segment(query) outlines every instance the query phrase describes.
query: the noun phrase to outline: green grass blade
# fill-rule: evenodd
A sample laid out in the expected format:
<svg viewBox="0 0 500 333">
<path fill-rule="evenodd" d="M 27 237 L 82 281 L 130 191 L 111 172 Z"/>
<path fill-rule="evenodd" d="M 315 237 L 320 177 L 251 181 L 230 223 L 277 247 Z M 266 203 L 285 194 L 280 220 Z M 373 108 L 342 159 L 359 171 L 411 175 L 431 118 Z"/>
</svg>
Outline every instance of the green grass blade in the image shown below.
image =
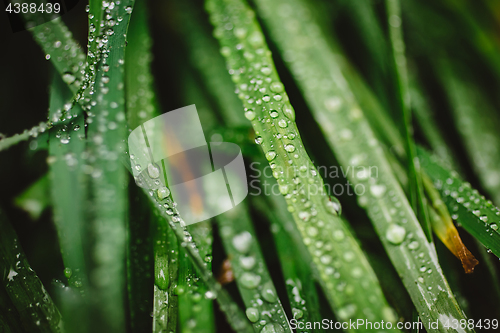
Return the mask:
<svg viewBox="0 0 500 333">
<path fill-rule="evenodd" d="M 224 60 L 218 51 L 218 46 L 210 36 L 204 29 L 201 23 L 203 18 L 202 16 L 203 12 L 199 12 L 197 7 L 188 1 L 177 1 L 179 22 L 177 26 L 183 36 L 183 40 L 189 49 L 190 61 L 192 65 L 196 68 L 201 75 L 206 85 L 210 87 L 209 91 L 217 104 L 217 108 L 221 110 L 224 114 L 224 120 L 234 126 L 248 126 L 248 122 L 242 114 L 234 111 L 242 108 L 241 102 L 235 94 L 228 94 L 225 92 L 234 90 L 234 86 L 225 68 Z M 221 100 L 219 96 L 226 96 Z"/>
<path fill-rule="evenodd" d="M 434 151 L 440 158 L 451 166 L 455 166 L 455 158 L 453 153 L 450 149 L 445 140 L 442 133 L 436 124 L 436 119 L 426 97 L 419 86 L 416 78 L 410 76 L 410 91 L 413 113 L 425 138 Z"/>
<path fill-rule="evenodd" d="M 276 251 L 280 261 L 281 268 L 285 282 L 289 302 L 292 312 L 292 318 L 295 319 L 294 326 L 303 327 L 307 327 L 307 322 L 318 322 L 322 319 L 319 312 L 319 305 L 318 296 L 313 277 L 318 272 L 313 272 L 310 264 L 311 258 L 304 244 L 303 244 L 301 235 L 296 226 L 291 215 L 287 210 L 287 206 L 283 198 L 276 195 L 270 195 L 264 200 L 259 196 L 255 196 L 251 202 L 253 206 L 261 212 L 270 222 L 270 227 L 276 247 Z M 309 330 L 303 328 L 300 332 L 323 332 L 322 329 Z"/>
<path fill-rule="evenodd" d="M 178 277 L 179 260 L 178 241 L 175 234 L 161 218 L 156 219 L 156 227 L 154 233 L 154 257 L 155 267 L 154 271 L 155 281 L 154 286 L 153 321 L 153 332 L 157 333 L 166 332 L 175 332 L 177 329 L 178 310 L 176 284 Z"/>
<path fill-rule="evenodd" d="M 49 162 L 50 194 L 53 204 L 53 214 L 65 269 L 65 275 L 68 279 L 69 291 L 61 293 L 62 311 L 66 319 L 66 328 L 76 332 L 86 332 L 88 323 L 88 300 L 83 300 L 82 295 L 88 293 L 88 273 L 84 250 L 86 233 L 86 212 L 84 205 L 87 192 L 86 176 L 83 172 L 84 161 L 81 157 L 86 145 L 85 138 L 85 126 L 81 108 L 77 104 L 72 111 L 79 115 L 70 124 L 56 127 L 50 132 L 49 145 Z M 72 94 L 60 77 L 55 75 L 51 90 L 49 117 L 58 114 L 68 100 L 72 100 Z"/>
<path fill-rule="evenodd" d="M 79 91 L 81 85 L 84 81 L 86 61 L 85 56 L 82 49 L 78 43 L 72 38 L 72 34 L 63 22 L 60 17 L 39 25 L 38 19 L 45 19 L 49 14 L 45 13 L 27 11 L 27 13 L 21 14 L 27 23 L 28 30 L 32 33 L 35 40 L 40 46 L 45 54 L 45 59 L 50 60 L 63 80 L 70 88 L 73 95 Z M 37 0 L 33 3 L 41 4 L 46 2 L 41 0 Z"/>
<path fill-rule="evenodd" d="M 27 212 L 32 220 L 36 220 L 39 219 L 44 210 L 50 206 L 51 202 L 49 192 L 49 188 L 50 184 L 47 175 L 44 175 L 15 199 L 15 205 L 20 208 Z"/>
<path fill-rule="evenodd" d="M 461 136 L 474 170 L 482 185 L 496 205 L 500 204 L 500 171 L 498 166 L 500 165 L 500 156 L 498 148 L 500 145 L 500 136 L 497 131 L 500 125 L 500 119 L 495 109 L 488 101 L 484 95 L 470 82 L 465 79 L 460 79 L 456 72 L 457 68 L 443 63 L 440 66 L 441 79 L 446 91 L 453 113 L 455 124 Z"/>
<path fill-rule="evenodd" d="M 266 266 L 262 252 L 258 244 L 258 240 L 247 210 L 245 206 L 241 204 L 231 210 L 216 217 L 218 223 L 223 244 L 230 261 L 235 280 L 245 305 L 247 317 L 251 321 L 256 332 L 263 330 L 267 332 L 292 332 L 276 290 Z"/>
<path fill-rule="evenodd" d="M 123 1 L 119 4 L 104 2 L 90 5 L 90 14 L 102 12 L 107 18 L 102 20 L 103 28 L 102 34 L 96 37 L 98 53 L 102 54 L 96 70 L 96 88 L 91 105 L 94 104 L 88 113 L 92 117 L 88 118 L 89 157 L 91 170 L 91 196 L 94 204 L 91 221 L 94 240 L 92 277 L 91 281 L 93 292 L 92 300 L 99 312 L 95 313 L 96 319 L 93 323 L 110 332 L 123 332 L 125 323 L 124 304 L 125 249 L 127 202 L 127 174 L 119 159 L 124 153 L 124 143 L 127 134 L 125 122 L 124 87 L 124 66 L 126 37 L 133 1 Z"/>
<path fill-rule="evenodd" d="M 349 177 L 352 184 L 364 186 L 366 191 L 358 198 L 359 202 L 366 210 L 394 266 L 402 278 L 403 282 L 425 325 L 432 332 L 446 332 L 452 330 L 441 327 L 436 330 L 429 327 L 429 322 L 441 319 L 443 313 L 458 319 L 465 318 L 452 293 L 438 263 L 435 251 L 428 241 L 400 186 L 397 182 L 369 125 L 356 104 L 335 61 L 335 57 L 324 40 L 311 23 L 302 15 L 300 10 L 277 15 L 280 1 L 267 2 L 257 1 L 258 7 L 266 24 L 282 52 L 295 55 L 287 64 L 291 70 L 303 91 L 316 119 L 338 159 L 344 167 L 349 166 L 359 167 L 366 172 L 358 172 L 356 177 Z M 304 8 L 302 2 L 293 0 L 293 6 Z M 370 165 L 377 168 L 378 175 L 371 175 Z M 297 23 L 287 29 L 282 29 L 291 20 Z M 425 289 L 431 286 L 431 291 Z"/>
<path fill-rule="evenodd" d="M 46 131 L 48 127 L 48 123 L 41 122 L 39 125 L 35 126 L 28 130 L 24 130 L 22 133 L 13 135 L 10 137 L 0 139 L 0 151 L 5 150 L 19 143 L 30 139 L 31 138 L 35 138 Z"/>
<path fill-rule="evenodd" d="M 438 161 L 422 148 L 418 148 L 418 153 L 422 167 L 429 176 L 440 193 L 453 218 L 468 232 L 481 242 L 481 243 L 498 257 L 500 257 L 500 233 L 498 229 L 500 210 L 481 195 L 466 182 L 461 179 L 458 174 L 445 168 Z"/>
<path fill-rule="evenodd" d="M 195 270 L 185 251 L 181 247 L 179 259 L 179 277 L 177 290 L 179 311 L 179 331 L 182 333 L 213 333 L 216 331 L 215 326 L 215 319 L 213 311 L 213 300 L 204 296 L 209 290 L 200 279 L 199 275 Z M 207 221 L 188 226 L 188 228 L 199 250 L 201 256 L 207 264 L 207 269 L 211 269 L 212 251 L 212 244 L 213 242 L 211 222 Z"/>
<path fill-rule="evenodd" d="M 389 32 L 391 43 L 396 75 L 396 84 L 399 94 L 397 98 L 403 121 L 402 127 L 406 144 L 410 202 L 413 209 L 416 213 L 423 230 L 426 235 L 429 242 L 433 242 L 431 225 L 427 205 L 425 201 L 421 176 L 419 167 L 416 161 L 416 150 L 413 136 L 413 132 L 411 108 L 411 97 L 409 89 L 408 76 L 406 67 L 405 44 L 403 39 L 401 10 L 399 0 L 386 0 L 387 14 L 389 26 Z"/>
<path fill-rule="evenodd" d="M 221 44 L 221 52 L 226 58 L 227 66 L 237 88 L 237 92 L 245 107 L 245 116 L 251 121 L 257 136 L 256 140 L 261 146 L 278 182 L 281 192 L 287 200 L 288 208 L 293 215 L 295 221 L 318 269 L 326 296 L 341 321 L 351 318 L 365 318 L 367 313 L 379 320 L 392 321 L 391 310 L 386 302 L 377 279 L 367 260 L 351 233 L 337 214 L 324 190 L 324 183 L 317 173 L 303 146 L 295 122 L 295 113 L 280 81 L 261 31 L 252 12 L 243 1 L 208 1 L 207 6 L 211 20 L 215 28 L 214 34 Z M 318 254 L 315 244 L 318 240 L 331 245 Z M 332 243 L 332 237 L 335 233 L 341 235 L 339 241 Z M 340 279 L 331 279 L 331 274 L 339 273 Z"/>
<path fill-rule="evenodd" d="M 0 255 L 0 270 L 3 275 L 2 288 L 4 288 L 20 317 L 24 331 L 33 332 L 62 332 L 62 324 L 61 315 L 36 274 L 30 266 L 17 238 L 16 233 L 8 221 L 4 213 L 0 210 Z"/>
<path fill-rule="evenodd" d="M 157 233 L 159 218 L 153 214 L 151 207 L 139 188 L 134 186 L 130 189 L 129 200 L 138 200 L 136 204 L 131 207 L 131 214 L 128 227 L 129 232 L 128 243 L 128 280 L 130 323 L 133 331 L 138 332 L 151 331 L 154 322 L 154 327 L 164 313 L 158 309 L 158 305 L 162 305 L 164 300 L 162 291 L 153 291 L 155 280 L 155 267 L 157 271 L 163 269 L 166 275 L 175 263 L 168 264 L 168 253 L 162 250 L 165 239 L 161 238 L 165 233 L 173 233 L 169 230 Z M 129 26 L 127 51 L 125 57 L 125 80 L 127 119 L 129 128 L 134 129 L 146 121 L 159 115 L 151 70 L 151 63 L 152 57 L 151 48 L 152 42 L 148 26 L 148 16 L 145 1 L 136 2 Z M 166 258 L 165 267 L 161 266 L 165 254 Z M 163 298 L 155 301 L 155 296 Z M 153 321 L 151 321 L 150 313 L 153 313 Z M 155 242 L 159 242 L 163 245 L 157 246 Z M 155 253 L 155 249 L 159 250 L 161 254 Z M 146 225 L 145 221 L 149 222 L 149 229 Z M 170 302 L 167 302 L 167 310 Z M 177 242 L 173 246 L 177 247 Z M 174 300 L 173 296 L 170 300 Z"/>
</svg>

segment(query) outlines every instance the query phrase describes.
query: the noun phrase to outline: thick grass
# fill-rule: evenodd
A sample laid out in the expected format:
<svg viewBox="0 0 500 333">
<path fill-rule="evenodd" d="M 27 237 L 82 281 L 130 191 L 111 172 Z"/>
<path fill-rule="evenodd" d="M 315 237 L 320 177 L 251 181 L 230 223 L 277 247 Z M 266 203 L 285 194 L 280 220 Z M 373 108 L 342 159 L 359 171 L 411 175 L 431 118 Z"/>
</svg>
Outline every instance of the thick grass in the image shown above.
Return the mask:
<svg viewBox="0 0 500 333">
<path fill-rule="evenodd" d="M 207 0 L 204 7 L 199 1 L 150 2 L 90 0 L 82 28 L 62 18 L 35 25 L 48 14 L 25 13 L 23 17 L 51 72 L 47 105 L 34 100 L 32 108 L 44 117 L 19 117 L 20 133 L 3 127 L 2 117 L 12 117 L 14 111 L 0 115 L 0 129 L 9 135 L 0 137 L 1 172 L 0 185 L 17 183 L 2 188 L 0 266 L 3 276 L 0 292 L 0 332 L 292 332 L 295 324 L 305 325 L 299 332 L 324 332 L 332 330 L 306 326 L 310 322 L 366 319 L 375 322 L 421 321 L 428 332 L 481 332 L 486 319 L 498 317 L 499 236 L 498 125 L 500 62 L 495 57 L 500 47 L 495 35 L 500 25 L 499 7 L 492 1 L 473 6 L 461 1 L 359 1 Z M 153 185 L 147 171 L 134 178 L 126 144 L 129 132 L 166 111 L 195 103 L 208 141 L 235 141 L 244 153 L 250 196 L 234 209 L 212 219 L 187 227 L 173 198 L 134 184 Z M 349 182 L 351 190 L 362 187 L 365 192 L 336 197 L 327 191 L 341 179 Z M 484 321 L 482 327 L 445 328 L 446 319 Z M 339 177 L 318 173 L 323 162 L 330 166 L 356 169 Z M 86 46 L 80 46 L 65 23 L 70 24 L 76 38 L 87 34 Z M 32 155 L 43 156 L 36 165 L 23 165 Z M 376 328 L 348 328 L 342 331 L 373 332 Z M 22 96 L 12 88 L 12 99 Z M 56 264 L 44 264 L 49 255 Z"/>
</svg>

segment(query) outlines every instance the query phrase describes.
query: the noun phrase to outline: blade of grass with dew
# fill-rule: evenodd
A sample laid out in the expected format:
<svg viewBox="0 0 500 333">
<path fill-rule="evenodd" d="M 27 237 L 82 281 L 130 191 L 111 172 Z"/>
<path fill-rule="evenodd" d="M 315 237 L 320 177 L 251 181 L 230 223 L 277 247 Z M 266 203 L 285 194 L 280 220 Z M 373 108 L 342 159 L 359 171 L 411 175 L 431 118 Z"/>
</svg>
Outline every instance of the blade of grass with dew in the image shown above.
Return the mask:
<svg viewBox="0 0 500 333">
<path fill-rule="evenodd" d="M 330 304 L 341 320 L 370 317 L 375 320 L 394 321 L 395 318 L 382 293 L 378 280 L 355 239 L 339 217 L 324 189 L 324 185 L 302 144 L 295 120 L 295 114 L 276 71 L 262 32 L 255 19 L 254 14 L 243 1 L 207 1 L 206 6 L 215 29 L 214 34 L 221 44 L 221 52 L 225 57 L 232 78 L 237 87 L 236 92 L 244 104 L 246 117 L 251 121 L 257 136 L 256 141 L 261 146 L 278 182 L 280 190 L 287 200 L 288 208 L 295 220 L 321 277 L 320 281 Z M 334 231 L 343 235 L 342 241 L 331 242 Z M 331 245 L 318 250 L 315 245 L 318 240 Z M 330 279 L 336 271 L 339 275 L 339 279 Z M 224 28 L 229 26 L 233 29 L 228 30 Z"/>
<path fill-rule="evenodd" d="M 439 64 L 440 77 L 452 108 L 455 123 L 466 149 L 467 153 L 470 158 L 472 166 L 482 185 L 492 199 L 495 204 L 500 204 L 500 136 L 497 131 L 500 125 L 500 119 L 495 109 L 490 105 L 485 97 L 472 83 L 462 79 L 459 79 L 456 73 L 456 68 L 442 62 Z"/>
<path fill-rule="evenodd" d="M 303 91 L 317 121 L 341 164 L 361 168 L 356 174 L 349 177 L 355 188 L 360 185 L 364 190 L 358 199 L 361 206 L 365 208 L 394 266 L 398 272 L 424 323 L 429 332 L 450 332 L 455 331 L 442 326 L 445 316 L 465 320 L 465 315 L 458 305 L 439 265 L 435 250 L 428 241 L 400 186 L 395 179 L 371 128 L 356 104 L 335 61 L 335 57 L 313 23 L 302 14 L 304 5 L 300 0 L 291 2 L 298 9 L 292 12 L 280 12 L 279 7 L 283 2 L 278 0 L 270 2 L 256 1 L 262 17 L 281 52 L 294 55 L 286 63 Z M 441 321 L 439 329 L 430 328 L 429 323 Z M 332 99 L 336 99 L 335 108 L 328 102 Z M 373 165 L 378 173 L 372 175 Z M 286 23 L 291 21 L 295 22 L 293 26 Z"/>
<path fill-rule="evenodd" d="M 81 85 L 85 80 L 85 68 L 86 70 L 85 56 L 80 46 L 72 38 L 71 33 L 60 18 L 40 24 L 39 19 L 46 19 L 46 16 L 38 12 L 32 13 L 28 12 L 22 15 L 30 32 L 32 33 L 35 40 L 40 46 L 46 55 L 45 59 L 50 60 L 64 81 L 70 88 L 73 94 L 77 94 Z M 65 114 L 72 106 L 67 106 L 64 111 L 54 115 L 47 123 L 42 122 L 37 126 L 6 139 L 0 140 L 0 151 L 21 141 L 27 140 L 30 136 L 35 137 L 49 129 L 60 121 L 65 121 Z M 72 115 L 72 118 L 81 116 L 81 113 Z M 78 94 L 75 100 L 81 100 Z M 43 3 L 39 0 L 38 3 Z"/>
<path fill-rule="evenodd" d="M 248 211 L 245 205 L 241 204 L 216 217 L 220 230 L 220 234 L 226 252 L 229 258 L 236 283 L 246 307 L 246 315 L 253 324 L 255 332 L 292 332 L 284 310 L 266 266 Z"/>
<path fill-rule="evenodd" d="M 401 10 L 399 0 L 386 0 L 386 5 L 389 28 L 389 32 L 396 75 L 395 81 L 398 93 L 397 99 L 402 115 L 403 122 L 402 126 L 406 145 L 408 177 L 409 183 L 409 197 L 411 205 L 418 218 L 423 230 L 426 235 L 429 242 L 433 244 L 432 229 L 428 209 L 424 196 L 422 181 L 420 170 L 416 157 L 416 150 L 413 136 L 413 132 L 411 108 L 411 97 L 409 89 L 408 76 L 406 67 L 405 44 L 403 40 Z"/>
<path fill-rule="evenodd" d="M 158 231 L 161 219 L 150 211 L 152 209 L 138 187 L 134 186 L 130 190 L 130 195 L 139 202 L 131 209 L 150 210 L 146 214 L 138 212 L 129 219 L 128 258 L 128 295 L 132 329 L 138 332 L 149 330 L 152 323 L 157 332 L 163 314 L 167 321 L 171 319 L 167 309 L 174 309 L 169 304 L 174 301 L 172 286 L 170 289 L 170 299 L 168 297 L 169 285 L 165 287 L 166 293 L 155 286 L 163 287 L 164 283 L 155 279 L 161 279 L 160 272 L 166 275 L 174 275 L 176 261 L 168 262 L 168 248 L 163 249 L 172 235 L 172 231 L 167 229 Z M 145 1 L 139 1 L 135 5 L 129 28 L 127 51 L 125 57 L 125 80 L 127 117 L 129 128 L 134 129 L 143 123 L 159 115 L 159 110 L 153 85 L 153 79 L 151 71 L 152 54 L 151 49 L 152 42 L 148 25 L 148 15 Z M 172 241 L 170 245 L 174 246 L 173 250 L 177 251 L 177 242 Z M 145 222 L 149 224 L 149 228 L 145 228 Z M 153 322 L 150 316 L 151 311 L 153 315 Z M 147 244 L 147 251 L 143 248 Z M 166 314 L 162 313 L 166 307 Z M 150 292 L 153 285 L 154 291 Z M 152 278 L 147 276 L 153 274 Z M 145 258 L 149 259 L 145 263 Z"/>
<path fill-rule="evenodd" d="M 157 333 L 166 332 L 175 332 L 177 328 L 178 310 L 177 293 L 176 289 L 178 277 L 179 259 L 178 241 L 175 235 L 166 223 L 160 219 L 157 219 L 156 227 L 154 233 L 154 274 L 155 278 L 153 308 L 153 332 Z"/>
<path fill-rule="evenodd" d="M 88 300 L 82 299 L 83 295 L 88 294 L 88 272 L 85 260 L 86 215 L 86 210 L 84 206 L 87 191 L 86 176 L 83 171 L 83 166 L 85 162 L 82 157 L 86 145 L 85 138 L 85 126 L 83 117 L 77 117 L 67 125 L 57 126 L 51 130 L 49 140 L 49 163 L 50 194 L 53 204 L 53 214 L 65 269 L 64 273 L 68 280 L 69 288 L 60 294 L 61 308 L 66 321 L 65 326 L 72 331 L 79 332 L 85 332 L 88 328 L 89 315 Z M 49 119 L 59 113 L 67 101 L 72 98 L 72 94 L 62 79 L 55 74 L 51 87 L 49 114 Z M 81 108 L 75 104 L 73 111 L 81 114 Z"/>
<path fill-rule="evenodd" d="M 37 138 L 41 134 L 45 132 L 49 126 L 49 123 L 44 122 L 40 122 L 39 125 L 33 127 L 28 130 L 25 130 L 21 133 L 12 135 L 12 136 L 0 139 L 0 152 L 9 148 L 19 143 L 27 140 L 31 138 Z M 42 139 L 44 138 L 39 138 Z"/>
<path fill-rule="evenodd" d="M 312 268 L 310 264 L 312 260 L 304 244 L 291 215 L 287 210 L 287 205 L 283 198 L 276 195 L 265 196 L 265 200 L 258 196 L 253 196 L 252 205 L 264 215 L 269 220 L 271 232 L 276 246 L 275 248 L 280 261 L 281 268 L 285 282 L 289 302 L 292 312 L 292 316 L 296 323 L 294 326 L 306 328 L 308 322 L 320 322 L 322 319 L 319 312 L 319 304 L 317 292 L 312 276 L 318 274 L 312 272 Z M 323 328 L 311 330 L 307 329 L 301 329 L 301 332 L 323 332 Z"/>
<path fill-rule="evenodd" d="M 31 332 L 62 332 L 62 319 L 59 311 L 36 274 L 30 266 L 18 240 L 15 232 L 4 213 L 0 210 L 0 246 L 0 271 L 3 273 L 2 284 L 15 307 L 20 317 L 24 330 Z"/>
<path fill-rule="evenodd" d="M 49 179 L 46 174 L 32 184 L 29 188 L 24 191 L 18 196 L 16 197 L 14 202 L 16 206 L 22 209 L 27 212 L 32 220 L 38 220 L 42 214 L 51 204 L 49 192 Z"/>
<path fill-rule="evenodd" d="M 463 228 L 482 243 L 486 247 L 498 257 L 500 257 L 500 233 L 498 229 L 500 210 L 482 196 L 477 190 L 473 189 L 469 183 L 464 181 L 454 172 L 447 169 L 438 162 L 436 158 L 432 156 L 423 149 L 419 147 L 418 154 L 422 167 L 429 176 L 443 198 L 443 200 L 451 214 L 453 219 L 460 223 Z"/>
<path fill-rule="evenodd" d="M 98 64 L 95 85 L 97 87 L 90 105 L 94 104 L 87 114 L 91 116 L 88 120 L 88 155 L 91 171 L 91 181 L 90 192 L 94 207 L 91 213 L 91 225 L 94 241 L 91 280 L 93 292 L 92 300 L 99 312 L 94 314 L 96 319 L 92 323 L 109 332 L 120 332 L 124 330 L 125 317 L 124 310 L 124 288 L 126 241 L 127 190 L 127 176 L 119 158 L 124 152 L 124 143 L 127 134 L 125 122 L 124 89 L 124 61 L 127 29 L 134 1 L 128 0 L 115 4 L 114 2 L 90 3 L 89 13 L 102 12 L 107 17 L 100 22 L 103 26 L 101 35 L 95 38 L 101 40 L 96 47 L 102 56 Z"/>
<path fill-rule="evenodd" d="M 216 331 L 215 324 L 215 319 L 213 311 L 213 299 L 204 297 L 209 290 L 200 279 L 199 275 L 195 270 L 184 249 L 181 248 L 179 259 L 179 279 L 177 288 L 179 312 L 179 328 L 181 333 L 213 333 Z M 191 234 L 199 250 L 200 255 L 207 264 L 207 269 L 211 269 L 213 236 L 212 238 L 212 227 L 210 221 L 205 221 L 187 227 Z"/>
<path fill-rule="evenodd" d="M 32 12 L 28 11 L 22 14 L 23 18 L 26 22 L 27 29 L 32 33 L 35 40 L 40 46 L 45 54 L 45 59 L 50 60 L 53 65 L 64 81 L 70 88 L 72 93 L 75 94 L 80 90 L 80 86 L 84 82 L 86 59 L 82 49 L 72 37 L 72 33 L 62 21 L 60 17 L 41 24 L 50 15 L 47 13 L 42 13 L 38 11 Z M 32 1 L 38 5 L 46 2 L 41 0 Z"/>
</svg>

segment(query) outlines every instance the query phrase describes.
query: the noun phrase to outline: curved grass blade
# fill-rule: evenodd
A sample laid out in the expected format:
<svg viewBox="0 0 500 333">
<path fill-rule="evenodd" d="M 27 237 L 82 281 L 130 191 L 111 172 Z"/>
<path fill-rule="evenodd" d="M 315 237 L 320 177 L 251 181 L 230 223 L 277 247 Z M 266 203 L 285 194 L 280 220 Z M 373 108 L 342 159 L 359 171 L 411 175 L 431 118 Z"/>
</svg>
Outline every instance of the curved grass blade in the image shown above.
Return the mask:
<svg viewBox="0 0 500 333">
<path fill-rule="evenodd" d="M 301 13 L 306 12 L 302 1 L 292 1 L 296 11 L 280 12 L 278 7 L 284 3 L 280 1 L 269 2 L 257 0 L 258 8 L 274 39 L 283 53 L 294 55 L 286 62 L 303 91 L 316 119 L 338 159 L 344 167 L 348 165 L 362 168 L 355 176 L 349 174 L 351 183 L 364 187 L 365 191 L 358 199 L 361 206 L 365 208 L 394 266 L 400 275 L 405 286 L 426 327 L 429 332 L 449 332 L 453 331 L 442 326 L 446 318 L 464 319 L 465 316 L 458 305 L 439 265 L 434 248 L 429 243 L 404 194 L 393 174 L 380 146 L 363 114 L 355 102 L 335 61 L 335 57 L 317 28 Z M 429 326 L 431 321 L 441 321 L 439 329 L 434 329 Z M 377 168 L 378 175 L 371 174 L 370 166 Z M 286 24 L 293 21 L 294 25 Z"/>
<path fill-rule="evenodd" d="M 478 191 L 472 188 L 470 184 L 462 180 L 457 173 L 451 171 L 440 165 L 436 158 L 432 156 L 423 149 L 418 147 L 418 154 L 422 167 L 429 176 L 442 196 L 444 202 L 451 213 L 451 217 L 458 222 L 463 228 L 477 239 L 487 248 L 498 257 L 500 257 L 500 233 L 498 229 L 500 222 L 500 210 L 478 193 Z"/>
<path fill-rule="evenodd" d="M 295 112 L 279 79 L 262 33 L 255 19 L 254 14 L 244 2 L 238 0 L 224 1 L 207 1 L 206 6 L 215 29 L 214 34 L 221 44 L 221 53 L 225 56 L 229 71 L 237 88 L 236 92 L 244 104 L 246 117 L 251 121 L 257 136 L 256 142 L 260 144 L 279 184 L 280 190 L 287 200 L 288 209 L 292 214 L 318 270 L 326 296 L 340 320 L 371 317 L 386 321 L 393 321 L 392 310 L 387 304 L 375 275 L 354 237 L 338 216 L 336 211 L 325 192 L 323 181 L 318 175 L 302 144 L 295 122 Z M 315 245 L 318 240 L 328 245 L 318 252 Z M 338 241 L 332 243 L 332 237 L 339 234 Z M 340 276 L 337 280 L 330 278 L 336 273 Z"/>
<path fill-rule="evenodd" d="M 236 283 L 246 307 L 246 315 L 253 324 L 255 332 L 292 332 L 281 303 L 267 268 L 253 227 L 246 207 L 242 203 L 231 210 L 216 217 L 220 230 L 220 234 L 224 247 L 229 258 Z"/>
<path fill-rule="evenodd" d="M 24 331 L 35 332 L 63 332 L 61 316 L 58 310 L 36 274 L 30 266 L 17 238 L 16 233 L 8 221 L 4 213 L 0 209 L 0 272 L 2 272 L 2 285 L 19 315 Z"/>
</svg>

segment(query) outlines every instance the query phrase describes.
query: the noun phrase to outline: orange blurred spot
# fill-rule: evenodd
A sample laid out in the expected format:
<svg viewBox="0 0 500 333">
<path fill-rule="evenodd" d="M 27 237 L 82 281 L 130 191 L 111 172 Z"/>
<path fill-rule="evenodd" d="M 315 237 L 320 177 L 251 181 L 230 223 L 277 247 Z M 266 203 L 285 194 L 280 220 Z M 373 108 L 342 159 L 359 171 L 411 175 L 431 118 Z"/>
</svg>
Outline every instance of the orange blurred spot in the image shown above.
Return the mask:
<svg viewBox="0 0 500 333">
<path fill-rule="evenodd" d="M 223 262 L 219 271 L 219 273 L 217 279 L 220 284 L 223 285 L 230 283 L 234 281 L 234 273 L 233 273 L 231 264 L 229 258 L 228 258 L 223 261 Z"/>
</svg>

